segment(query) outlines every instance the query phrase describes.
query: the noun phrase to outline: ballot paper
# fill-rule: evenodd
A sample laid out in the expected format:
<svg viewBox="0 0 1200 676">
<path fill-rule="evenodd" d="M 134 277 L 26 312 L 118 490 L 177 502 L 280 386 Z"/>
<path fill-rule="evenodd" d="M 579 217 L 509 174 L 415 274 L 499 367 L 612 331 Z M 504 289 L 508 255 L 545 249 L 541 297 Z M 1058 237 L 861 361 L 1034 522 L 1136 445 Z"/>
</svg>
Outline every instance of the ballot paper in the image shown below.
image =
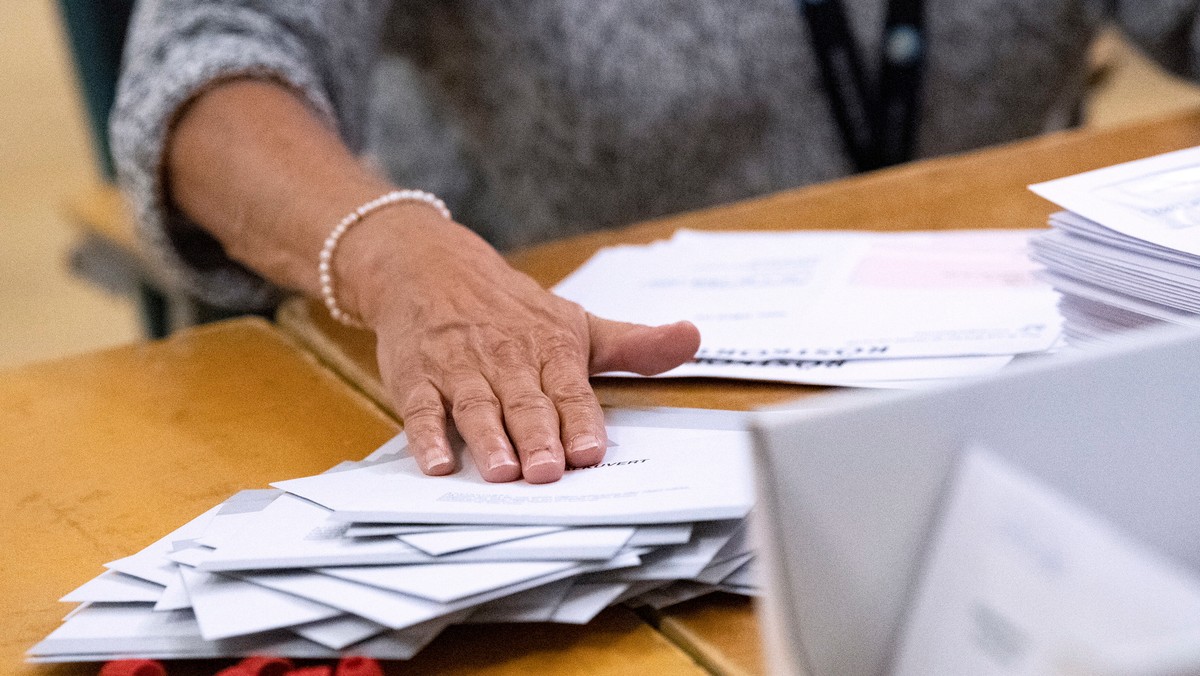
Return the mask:
<svg viewBox="0 0 1200 676">
<path fill-rule="evenodd" d="M 631 584 L 621 583 L 595 583 L 576 581 L 564 598 L 555 609 L 548 621 L 566 624 L 585 624 L 593 619 L 602 611 L 616 602 L 618 597 L 630 588 Z"/>
<path fill-rule="evenodd" d="M 316 658 L 358 653 L 384 659 L 408 659 L 449 625 L 470 622 L 552 622 L 582 624 L 616 603 L 660 606 L 718 590 L 755 595 L 757 588 L 746 574 L 754 559 L 744 520 L 754 503 L 746 473 L 748 439 L 743 416 L 723 411 L 607 411 L 612 446 L 602 464 L 571 471 L 562 483 L 546 486 L 483 483 L 467 461 L 455 478 L 414 476 L 395 485 L 361 485 L 382 476 L 390 480 L 411 462 L 403 433 L 359 462 L 343 462 L 318 477 L 278 482 L 280 488 L 244 490 L 139 552 L 106 564 L 107 570 L 62 598 L 80 604 L 57 630 L 29 651 L 30 662 L 95 661 L 127 657 L 178 659 L 268 654 Z M 444 492 L 502 496 L 487 513 L 460 508 L 475 502 L 449 501 L 451 510 L 436 498 Z M 349 511 L 339 511 L 345 498 L 375 490 L 396 491 L 366 513 L 352 500 Z M 312 489 L 331 506 L 304 497 Z M 581 519 L 580 503 L 594 513 Z M 364 520 L 370 514 L 390 521 Z"/>
<path fill-rule="evenodd" d="M 1195 673 L 1200 666 L 1200 654 L 1182 640 L 1200 637 L 1200 581 L 1189 571 L 1126 536 L 1095 515 L 981 448 L 974 448 L 965 455 L 932 548 L 903 637 L 894 671 L 897 676 L 936 674 L 1154 674 Z M 1169 646 L 1172 641 L 1193 649 L 1190 669 L 1163 661 L 1171 651 L 1146 651 L 1155 658 L 1142 664 L 1129 660 L 1139 646 Z"/>
<path fill-rule="evenodd" d="M 157 602 L 163 593 L 163 586 L 131 576 L 110 571 L 86 583 L 60 599 L 60 601 L 73 603 L 114 602 L 134 602 L 138 601 Z"/>
<path fill-rule="evenodd" d="M 834 231 L 759 232 L 703 232 L 680 230 L 672 239 L 643 246 L 620 246 L 602 250 L 553 289 L 599 316 L 652 325 L 690 319 L 701 331 L 701 346 L 695 360 L 659 377 L 716 377 L 849 386 L 895 381 L 923 381 L 981 375 L 1002 368 L 1013 355 L 1046 351 L 1056 343 L 1060 324 L 1054 291 L 1034 277 L 1035 268 L 1025 251 L 1031 231 L 866 232 Z"/>
<path fill-rule="evenodd" d="M 106 568 L 165 587 L 178 580 L 177 567 L 164 556 L 175 549 L 175 543 L 191 542 L 205 533 L 208 525 L 223 506 L 216 506 L 136 554 L 105 564 Z M 142 599 L 125 599 L 131 601 Z"/>
<path fill-rule="evenodd" d="M 1051 230 L 1031 240 L 1032 258 L 1046 268 L 1040 277 L 1061 292 L 1064 334 L 1073 345 L 1105 342 L 1117 334 L 1163 323 L 1200 325 L 1200 182 L 1200 148 L 1192 148 L 1030 186 L 1033 191 L 1068 210 L 1050 216 Z"/>
<path fill-rule="evenodd" d="M 251 634 L 330 619 L 344 614 L 337 609 L 299 597 L 273 593 L 269 590 L 237 579 L 183 567 L 181 573 L 203 638 L 209 641 Z"/>
<path fill-rule="evenodd" d="M 526 526 L 516 527 L 491 528 L 482 531 L 458 530 L 447 532 L 430 532 L 399 535 L 398 539 L 428 554 L 438 556 L 552 533 L 563 530 L 557 527 Z"/>
<path fill-rule="evenodd" d="M 189 611 L 154 612 L 148 604 L 127 604 L 107 603 L 87 606 L 67 620 L 61 627 L 29 651 L 29 661 L 34 662 L 104 661 L 115 659 L 187 659 L 233 657 L 268 654 L 297 658 L 320 658 L 337 657 L 340 653 L 303 638 L 298 633 L 277 631 L 216 641 L 203 639 L 194 615 Z M 399 632 L 386 632 L 358 644 L 354 653 L 371 655 L 381 659 L 409 659 L 438 635 L 447 626 L 458 619 L 460 615 L 440 619 Z"/>
<path fill-rule="evenodd" d="M 424 564 L 400 566 L 335 567 L 316 569 L 320 573 L 374 587 L 391 590 L 441 603 L 449 603 L 496 590 L 510 588 L 518 584 L 535 580 L 546 580 L 559 573 L 578 570 L 579 564 L 574 561 L 544 562 L 540 561 L 513 561 L 509 562 Z"/>
<path fill-rule="evenodd" d="M 1069 211 L 1112 231 L 1163 249 L 1200 257 L 1200 156 L 1200 147 L 1181 150 L 1030 186 L 1032 191 Z"/>
<path fill-rule="evenodd" d="M 362 538 L 342 537 L 344 523 L 330 521 L 337 513 L 296 496 L 284 495 L 257 514 L 258 519 L 246 521 L 244 530 L 216 543 L 215 549 L 206 550 L 197 560 L 195 551 L 172 552 L 169 557 L 211 571 L 352 565 L 423 564 L 437 561 L 448 562 L 529 560 L 605 560 L 617 555 L 636 532 L 632 527 L 597 527 L 585 529 L 557 530 L 540 535 L 488 545 L 439 557 L 426 553 L 394 537 Z"/>
<path fill-rule="evenodd" d="M 917 387 L 938 380 L 982 376 L 999 370 L 1014 360 L 1012 354 L 998 356 L 923 358 L 834 360 L 774 359 L 755 362 L 736 361 L 728 358 L 707 357 L 699 358 L 656 376 L 658 378 L 683 378 L 704 377 L 833 386 L 874 387 L 889 387 L 885 383 L 892 383 L 891 387 L 905 387 L 905 382 Z M 619 377 L 641 377 L 634 373 L 611 372 L 603 375 Z"/>
<path fill-rule="evenodd" d="M 408 457 L 359 469 L 273 483 L 274 487 L 332 510 L 331 518 L 362 522 L 594 525 L 667 523 L 743 518 L 753 505 L 749 441 L 745 432 L 717 430 L 687 430 L 625 426 L 609 427 L 610 445 L 601 464 L 569 470 L 559 482 L 534 486 L 525 482 L 491 483 L 484 481 L 460 444 L 456 444 L 462 469 L 454 475 L 433 482 L 422 473 L 414 458 Z"/>
</svg>

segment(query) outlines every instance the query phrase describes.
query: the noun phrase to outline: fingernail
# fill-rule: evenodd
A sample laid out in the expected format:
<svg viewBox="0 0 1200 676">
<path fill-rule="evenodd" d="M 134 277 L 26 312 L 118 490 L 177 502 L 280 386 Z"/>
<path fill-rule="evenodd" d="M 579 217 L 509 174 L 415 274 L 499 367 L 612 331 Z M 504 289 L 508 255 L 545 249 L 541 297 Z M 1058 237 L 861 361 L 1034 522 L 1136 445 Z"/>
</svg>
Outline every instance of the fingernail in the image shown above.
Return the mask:
<svg viewBox="0 0 1200 676">
<path fill-rule="evenodd" d="M 453 459 L 448 452 L 443 449 L 438 449 L 424 455 L 424 471 L 428 474 L 440 474 L 448 472 L 453 466 Z"/>
<path fill-rule="evenodd" d="M 543 449 L 532 452 L 529 457 L 526 467 L 531 468 L 548 464 L 558 464 L 558 461 L 554 453 L 547 449 Z"/>
<path fill-rule="evenodd" d="M 505 451 L 494 451 L 488 455 L 488 469 L 490 473 L 501 469 L 518 467 L 518 463 Z"/>
<path fill-rule="evenodd" d="M 600 445 L 599 439 L 595 435 L 589 434 L 578 434 L 570 441 L 570 454 L 575 455 L 599 449 Z"/>
</svg>

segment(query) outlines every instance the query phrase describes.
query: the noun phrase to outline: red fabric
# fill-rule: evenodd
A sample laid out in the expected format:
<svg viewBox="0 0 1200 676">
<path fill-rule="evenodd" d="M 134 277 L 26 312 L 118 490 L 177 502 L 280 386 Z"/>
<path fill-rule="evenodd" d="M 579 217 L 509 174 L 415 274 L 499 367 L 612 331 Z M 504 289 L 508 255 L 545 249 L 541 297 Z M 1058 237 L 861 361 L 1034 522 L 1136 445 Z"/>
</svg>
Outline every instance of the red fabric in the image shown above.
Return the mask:
<svg viewBox="0 0 1200 676">
<path fill-rule="evenodd" d="M 335 676 L 383 676 L 383 670 L 379 662 L 373 658 L 357 656 L 351 656 L 340 659 L 336 669 Z"/>
<path fill-rule="evenodd" d="M 331 666 L 325 665 L 318 665 L 294 669 L 286 673 L 286 676 L 331 676 L 333 670 Z"/>
<path fill-rule="evenodd" d="M 135 659 L 110 661 L 104 664 L 99 671 L 99 676 L 166 676 L 166 670 L 160 662 L 153 660 Z"/>
<path fill-rule="evenodd" d="M 336 669 L 326 665 L 320 665 L 296 668 L 292 662 L 285 658 L 265 656 L 254 656 L 244 659 L 237 664 L 218 671 L 215 676 L 383 676 L 384 672 L 380 663 L 373 658 L 357 656 L 344 657 L 338 661 Z M 100 669 L 99 676 L 166 676 L 166 670 L 162 663 L 154 660 L 117 660 L 105 663 Z"/>
<path fill-rule="evenodd" d="M 232 666 L 217 672 L 216 676 L 282 676 L 294 670 L 293 662 L 285 658 L 266 656 L 251 656 Z"/>
</svg>

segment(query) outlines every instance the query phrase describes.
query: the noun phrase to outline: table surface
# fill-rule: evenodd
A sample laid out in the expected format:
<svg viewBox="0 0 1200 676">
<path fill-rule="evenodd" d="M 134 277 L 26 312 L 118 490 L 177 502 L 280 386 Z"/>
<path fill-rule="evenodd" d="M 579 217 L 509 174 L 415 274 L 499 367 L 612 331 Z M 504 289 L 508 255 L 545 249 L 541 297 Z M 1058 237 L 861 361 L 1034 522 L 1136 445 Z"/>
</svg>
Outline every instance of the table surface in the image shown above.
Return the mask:
<svg viewBox="0 0 1200 676">
<path fill-rule="evenodd" d="M 70 606 L 56 602 L 59 597 L 103 571 L 101 564 L 136 552 L 241 489 L 265 487 L 270 481 L 318 473 L 344 459 L 362 457 L 395 434 L 399 426 L 390 416 L 276 328 L 262 320 L 244 319 L 187 331 L 162 342 L 132 346 L 0 372 L 0 420 L 5 468 L 0 474 L 0 510 L 5 520 L 0 555 L 0 604 L 4 630 L 0 636 L 0 673 L 95 673 L 95 664 L 35 666 L 22 663 L 23 652 L 59 625 Z M 427 674 L 625 673 L 703 674 L 692 658 L 630 611 L 614 608 L 586 627 L 555 625 L 483 625 L 452 628 L 411 662 L 394 664 L 396 673 Z M 213 674 L 223 663 L 172 663 L 171 674 Z"/>
<path fill-rule="evenodd" d="M 929 230 L 979 228 L 1042 228 L 1055 207 L 1025 189 L 1029 184 L 1173 150 L 1200 145 L 1200 110 L 1110 130 L 1074 130 L 956 156 L 934 159 L 720 207 L 667 217 L 623 228 L 592 233 L 544 245 L 510 255 L 509 261 L 549 288 L 603 246 L 661 240 L 680 228 L 730 230 L 858 229 L 863 230 Z M 764 673 L 757 622 L 750 602 L 718 595 L 688 603 L 664 612 L 658 626 L 713 671 L 729 673 Z M 701 379 L 660 381 L 596 379 L 597 395 L 605 406 L 672 406 L 743 409 L 778 403 L 819 392 L 823 388 Z M 384 401 L 374 355 L 374 335 L 346 328 L 331 321 L 320 305 L 297 298 L 280 309 L 278 322 L 375 401 Z"/>
</svg>

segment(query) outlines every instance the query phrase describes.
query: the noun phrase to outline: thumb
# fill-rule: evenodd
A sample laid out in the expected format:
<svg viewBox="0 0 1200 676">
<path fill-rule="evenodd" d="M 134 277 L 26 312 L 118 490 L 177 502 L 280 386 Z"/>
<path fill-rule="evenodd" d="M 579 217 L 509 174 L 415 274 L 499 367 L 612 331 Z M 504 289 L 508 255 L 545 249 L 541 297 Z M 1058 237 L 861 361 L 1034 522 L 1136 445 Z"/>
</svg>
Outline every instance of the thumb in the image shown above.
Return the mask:
<svg viewBox="0 0 1200 676">
<path fill-rule="evenodd" d="M 589 370 L 592 374 L 610 371 L 629 371 L 644 375 L 652 375 L 672 369 L 690 360 L 700 347 L 700 333 L 693 323 L 685 321 L 654 327 L 604 319 L 588 314 L 591 345 Z"/>
</svg>

